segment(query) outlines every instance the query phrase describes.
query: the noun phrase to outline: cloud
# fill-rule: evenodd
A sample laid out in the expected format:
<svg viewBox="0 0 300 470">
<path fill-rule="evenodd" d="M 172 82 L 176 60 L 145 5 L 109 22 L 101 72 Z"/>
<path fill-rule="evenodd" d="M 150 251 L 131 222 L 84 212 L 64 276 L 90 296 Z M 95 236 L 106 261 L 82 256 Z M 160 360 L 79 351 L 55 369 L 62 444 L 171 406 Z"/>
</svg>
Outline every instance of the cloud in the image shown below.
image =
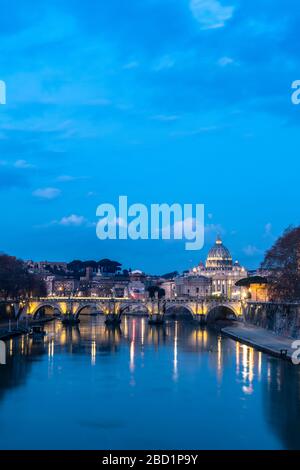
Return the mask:
<svg viewBox="0 0 300 470">
<path fill-rule="evenodd" d="M 46 188 L 40 188 L 36 190 L 33 192 L 33 196 L 43 199 L 51 200 L 57 198 L 61 193 L 61 191 L 57 188 L 53 188 L 50 187 Z"/>
<path fill-rule="evenodd" d="M 234 60 L 232 58 L 225 56 L 221 58 L 218 61 L 218 65 L 222 67 L 225 67 L 234 63 Z"/>
<path fill-rule="evenodd" d="M 91 222 L 86 218 L 83 216 L 74 214 L 70 214 L 72 215 L 62 217 L 62 218 L 57 220 L 53 220 L 47 223 L 39 225 L 36 225 L 35 228 L 40 229 L 46 229 L 54 226 L 69 227 L 89 227 L 87 228 L 93 227 L 97 224 L 93 222 Z"/>
<path fill-rule="evenodd" d="M 274 236 L 272 234 L 272 225 L 271 223 L 267 223 L 264 228 L 264 237 L 270 237 Z"/>
<path fill-rule="evenodd" d="M 243 250 L 243 251 L 246 255 L 247 256 L 252 257 L 263 254 L 263 251 L 256 247 L 257 246 L 251 245 L 247 245 Z"/>
<path fill-rule="evenodd" d="M 71 182 L 75 181 L 88 179 L 87 177 L 83 176 L 64 175 L 61 175 L 56 178 L 56 181 L 61 182 Z"/>
<path fill-rule="evenodd" d="M 25 160 L 18 160 L 14 163 L 14 167 L 20 169 L 31 169 L 35 168 L 34 165 L 33 165 L 29 163 Z"/>
<path fill-rule="evenodd" d="M 173 137 L 190 137 L 208 133 L 213 132 L 220 130 L 221 129 L 217 126 L 210 126 L 208 127 L 204 127 L 197 129 L 193 130 L 181 131 L 176 131 L 171 133 L 170 136 Z"/>
<path fill-rule="evenodd" d="M 205 234 L 208 236 L 212 236 L 210 235 L 216 236 L 220 236 L 225 234 L 226 232 L 224 228 L 219 224 L 215 224 L 211 223 L 205 225 Z M 210 213 L 209 215 L 211 215 Z"/>
<path fill-rule="evenodd" d="M 130 62 L 124 65 L 123 68 L 125 70 L 129 70 L 134 69 L 139 67 L 139 63 L 137 61 L 134 61 Z"/>
<path fill-rule="evenodd" d="M 73 226 L 77 227 L 82 226 L 87 224 L 87 220 L 85 217 L 72 214 L 72 215 L 64 217 L 58 222 L 59 225 L 66 226 Z"/>
<path fill-rule="evenodd" d="M 202 223 L 194 217 L 186 217 L 186 218 L 179 220 L 172 224 L 168 224 L 161 228 L 155 229 L 156 233 L 161 233 L 162 237 L 178 239 L 192 239 L 195 233 L 201 233 L 203 229 Z"/>
<path fill-rule="evenodd" d="M 179 116 L 175 115 L 166 115 L 160 114 L 162 115 L 156 115 L 151 117 L 152 120 L 154 120 L 162 122 L 173 122 L 178 120 L 179 118 Z"/>
<path fill-rule="evenodd" d="M 76 177 L 69 175 L 60 175 L 62 176 L 58 176 L 57 179 L 58 182 L 70 182 L 76 180 Z"/>
<path fill-rule="evenodd" d="M 226 22 L 232 18 L 234 10 L 234 6 L 224 6 L 217 0 L 191 0 L 190 5 L 191 10 L 195 18 L 200 24 L 202 29 L 214 29 L 224 27 Z"/>
<path fill-rule="evenodd" d="M 106 226 L 113 227 L 117 226 L 127 228 L 128 226 L 126 220 L 120 217 L 116 217 L 109 221 L 107 217 L 103 217 L 98 221 L 97 225 L 102 226 Z"/>
<path fill-rule="evenodd" d="M 171 56 L 167 55 L 165 55 L 158 61 L 154 67 L 154 71 L 157 72 L 164 70 L 170 69 L 174 67 L 175 65 L 175 61 Z"/>
</svg>

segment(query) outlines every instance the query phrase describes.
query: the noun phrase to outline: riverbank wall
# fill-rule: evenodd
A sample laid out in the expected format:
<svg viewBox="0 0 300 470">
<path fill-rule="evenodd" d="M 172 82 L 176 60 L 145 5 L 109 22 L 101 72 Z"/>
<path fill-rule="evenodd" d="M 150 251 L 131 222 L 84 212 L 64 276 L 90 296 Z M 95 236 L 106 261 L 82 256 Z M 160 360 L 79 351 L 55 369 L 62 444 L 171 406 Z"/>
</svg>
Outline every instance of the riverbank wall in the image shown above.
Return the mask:
<svg viewBox="0 0 300 470">
<path fill-rule="evenodd" d="M 263 328 L 272 332 L 281 337 L 300 339 L 300 303 L 275 303 L 271 302 L 265 303 L 253 302 L 249 302 L 245 308 L 243 313 L 244 319 L 244 323 L 247 324 Z"/>
</svg>

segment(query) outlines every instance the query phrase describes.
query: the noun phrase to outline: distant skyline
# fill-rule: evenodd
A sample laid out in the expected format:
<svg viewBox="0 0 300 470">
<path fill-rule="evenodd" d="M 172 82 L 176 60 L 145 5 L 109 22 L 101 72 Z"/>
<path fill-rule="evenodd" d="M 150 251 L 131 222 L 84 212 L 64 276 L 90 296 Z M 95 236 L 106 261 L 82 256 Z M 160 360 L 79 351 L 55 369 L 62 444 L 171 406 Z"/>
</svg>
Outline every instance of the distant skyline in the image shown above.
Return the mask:
<svg viewBox="0 0 300 470">
<path fill-rule="evenodd" d="M 0 153 L 1 251 L 26 259 L 64 261 L 109 258 L 122 262 L 123 266 L 155 273 L 187 269 L 203 259 L 219 233 L 235 259 L 250 269 L 258 267 L 264 253 L 289 225 L 299 225 L 299 159 L 298 152 L 300 107 L 291 103 L 291 84 L 300 77 L 299 39 L 300 9 L 298 0 L 292 0 L 287 4 L 277 0 L 153 0 L 106 1 L 52 0 L 38 4 L 32 0 L 0 0 L 0 79 L 6 82 L 6 105 L 0 105 Z M 103 203 L 117 204 L 118 196 L 127 195 L 130 203 L 205 203 L 206 219 L 205 248 L 199 252 L 186 252 L 182 241 L 99 241 L 96 236 L 96 207 Z"/>
</svg>

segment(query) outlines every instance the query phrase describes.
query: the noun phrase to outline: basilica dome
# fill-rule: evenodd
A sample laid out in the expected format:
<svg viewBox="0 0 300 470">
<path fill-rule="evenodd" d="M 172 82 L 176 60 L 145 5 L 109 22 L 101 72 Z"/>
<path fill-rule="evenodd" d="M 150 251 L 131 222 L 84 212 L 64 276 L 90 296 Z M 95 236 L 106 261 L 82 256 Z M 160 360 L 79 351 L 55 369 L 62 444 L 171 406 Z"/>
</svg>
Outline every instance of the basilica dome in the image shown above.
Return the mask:
<svg viewBox="0 0 300 470">
<path fill-rule="evenodd" d="M 224 246 L 222 241 L 220 237 L 218 237 L 214 245 L 210 250 L 207 257 L 206 262 L 206 268 L 209 269 L 214 269 L 214 270 L 218 269 L 225 270 L 232 269 L 232 263 L 233 265 L 232 257 L 229 250 Z"/>
</svg>

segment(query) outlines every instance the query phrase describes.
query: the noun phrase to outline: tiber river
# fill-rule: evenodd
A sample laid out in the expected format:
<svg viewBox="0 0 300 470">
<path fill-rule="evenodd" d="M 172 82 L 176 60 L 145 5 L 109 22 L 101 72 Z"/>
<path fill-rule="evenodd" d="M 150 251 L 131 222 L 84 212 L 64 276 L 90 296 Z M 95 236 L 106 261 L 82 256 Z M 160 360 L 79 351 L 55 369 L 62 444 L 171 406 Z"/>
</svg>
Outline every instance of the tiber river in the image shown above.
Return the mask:
<svg viewBox="0 0 300 470">
<path fill-rule="evenodd" d="M 0 367 L 0 449 L 7 449 L 258 449 L 285 449 L 300 448 L 300 368 L 271 357 L 207 329 L 203 329 L 185 321 L 168 320 L 164 327 L 149 326 L 146 318 L 123 317 L 121 328 L 110 329 L 105 326 L 103 317 L 82 316 L 80 327 L 66 328 L 58 321 L 46 325 L 47 335 L 42 342 L 23 337 L 7 343 L 8 365 Z"/>
</svg>

